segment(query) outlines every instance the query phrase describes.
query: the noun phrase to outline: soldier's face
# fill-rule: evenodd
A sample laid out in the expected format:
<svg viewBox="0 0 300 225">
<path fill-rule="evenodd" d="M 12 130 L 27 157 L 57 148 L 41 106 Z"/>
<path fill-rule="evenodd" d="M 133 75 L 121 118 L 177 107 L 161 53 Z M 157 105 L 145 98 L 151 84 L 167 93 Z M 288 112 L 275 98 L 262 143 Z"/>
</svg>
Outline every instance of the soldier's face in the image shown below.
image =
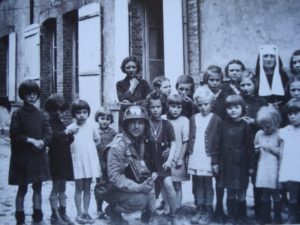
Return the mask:
<svg viewBox="0 0 300 225">
<path fill-rule="evenodd" d="M 142 119 L 133 119 L 129 121 L 127 125 L 127 130 L 130 136 L 135 137 L 133 138 L 137 138 L 144 134 L 145 128 L 145 121 Z"/>
</svg>

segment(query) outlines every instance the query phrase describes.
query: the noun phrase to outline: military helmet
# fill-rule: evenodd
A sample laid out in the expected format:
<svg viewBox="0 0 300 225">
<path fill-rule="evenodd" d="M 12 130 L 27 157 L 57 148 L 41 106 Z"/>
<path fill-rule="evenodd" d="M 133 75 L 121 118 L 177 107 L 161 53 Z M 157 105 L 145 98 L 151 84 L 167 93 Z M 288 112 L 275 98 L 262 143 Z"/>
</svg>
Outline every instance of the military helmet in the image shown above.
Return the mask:
<svg viewBox="0 0 300 225">
<path fill-rule="evenodd" d="M 133 105 L 133 106 L 128 107 L 125 111 L 123 115 L 122 123 L 123 129 L 125 124 L 126 123 L 130 120 L 135 119 L 141 119 L 145 120 L 145 121 L 148 126 L 149 122 L 149 119 L 148 114 L 145 108 L 141 106 L 137 105 Z"/>
</svg>

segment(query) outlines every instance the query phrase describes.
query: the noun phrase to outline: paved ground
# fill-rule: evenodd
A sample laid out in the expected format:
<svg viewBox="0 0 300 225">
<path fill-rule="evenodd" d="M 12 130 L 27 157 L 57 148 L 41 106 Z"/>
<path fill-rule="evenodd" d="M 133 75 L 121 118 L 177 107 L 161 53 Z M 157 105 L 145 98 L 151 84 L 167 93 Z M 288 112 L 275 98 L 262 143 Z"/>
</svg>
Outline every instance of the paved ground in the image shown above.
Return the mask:
<svg viewBox="0 0 300 225">
<path fill-rule="evenodd" d="M 15 224 L 14 213 L 15 210 L 14 205 L 14 201 L 17 190 L 17 186 L 8 186 L 8 171 L 10 155 L 10 145 L 8 141 L 0 137 L 0 225 L 10 225 Z M 193 197 L 191 191 L 191 182 L 186 182 L 183 186 L 183 190 L 184 192 L 183 197 L 184 211 L 182 215 L 178 215 L 178 224 L 183 225 L 188 225 L 194 208 L 193 205 Z M 50 223 L 50 219 L 51 211 L 50 206 L 48 199 L 50 193 L 51 187 L 51 182 L 45 182 L 43 185 L 43 206 L 42 206 L 45 216 L 45 220 Z M 68 182 L 67 187 L 68 204 L 67 211 L 70 217 L 75 220 L 76 215 L 76 211 L 74 202 L 73 197 L 75 187 L 73 182 Z M 32 192 L 30 187 L 27 195 L 25 201 L 25 205 L 26 221 L 29 225 L 31 221 L 32 205 L 31 200 Z M 250 186 L 247 196 L 248 208 L 247 212 L 250 218 L 251 223 L 255 225 L 253 218 L 253 212 L 252 208 L 253 204 L 253 200 L 251 190 L 252 189 Z M 124 216 L 129 222 L 131 224 L 135 224 L 140 225 L 142 224 L 139 219 L 140 214 L 137 213 L 129 214 Z M 93 190 L 91 190 L 92 194 L 90 209 L 90 213 L 93 218 L 96 218 L 96 207 L 93 194 Z M 105 225 L 110 223 L 106 220 L 96 220 L 94 224 L 97 225 Z M 93 182 L 92 187 L 96 184 Z M 284 217 L 286 217 L 286 213 L 284 213 Z M 155 223 L 161 224 L 161 222 L 157 222 Z"/>
</svg>

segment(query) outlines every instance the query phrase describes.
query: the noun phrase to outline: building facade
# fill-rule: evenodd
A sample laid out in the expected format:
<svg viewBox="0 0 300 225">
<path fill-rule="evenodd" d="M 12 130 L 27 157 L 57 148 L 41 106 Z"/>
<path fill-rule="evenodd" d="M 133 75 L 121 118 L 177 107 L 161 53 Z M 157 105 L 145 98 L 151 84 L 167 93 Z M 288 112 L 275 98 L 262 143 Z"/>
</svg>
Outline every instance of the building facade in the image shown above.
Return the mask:
<svg viewBox="0 0 300 225">
<path fill-rule="evenodd" d="M 109 104 L 113 109 L 118 110 L 115 86 L 117 81 L 123 79 L 125 75 L 121 72 L 120 67 L 123 58 L 129 55 L 136 55 L 142 63 L 142 73 L 145 79 L 150 82 L 155 76 L 164 75 L 171 79 L 173 88 L 179 75 L 186 74 L 193 76 L 198 84 L 201 74 L 209 65 L 214 64 L 224 67 L 228 61 L 234 58 L 242 60 L 248 68 L 254 68 L 257 56 L 258 46 L 264 44 L 273 44 L 278 45 L 285 67 L 288 67 L 289 58 L 293 51 L 300 48 L 300 0 L 255 0 L 251 1 L 243 0 L 82 0 L 0 0 L 0 96 L 8 96 L 10 101 L 16 106 L 20 101 L 16 95 L 18 85 L 25 79 L 31 78 L 40 83 L 42 92 L 40 102 L 41 108 L 47 96 L 57 92 L 63 94 L 69 103 L 78 98 L 86 99 L 91 105 L 94 112 L 101 104 Z"/>
</svg>

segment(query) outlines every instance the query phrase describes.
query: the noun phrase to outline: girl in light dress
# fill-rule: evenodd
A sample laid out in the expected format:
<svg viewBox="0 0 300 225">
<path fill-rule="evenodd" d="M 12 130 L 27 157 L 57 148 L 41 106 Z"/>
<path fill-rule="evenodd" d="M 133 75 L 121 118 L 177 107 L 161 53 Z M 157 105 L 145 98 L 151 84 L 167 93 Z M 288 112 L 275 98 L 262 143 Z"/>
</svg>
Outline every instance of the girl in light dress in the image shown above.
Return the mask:
<svg viewBox="0 0 300 225">
<path fill-rule="evenodd" d="M 88 213 L 89 206 L 90 202 L 90 190 L 91 186 L 92 178 L 98 178 L 102 176 L 101 172 L 100 163 L 98 159 L 97 149 L 96 146 L 100 144 L 100 137 L 96 127 L 94 127 L 88 119 L 90 112 L 90 108 L 89 104 L 85 101 L 81 100 L 77 100 L 72 104 L 71 108 L 71 112 L 72 116 L 76 121 L 68 126 L 68 129 L 72 129 L 74 127 L 79 127 L 78 132 L 74 136 L 74 140 L 71 146 L 71 151 L 73 164 L 73 168 L 75 183 L 75 194 L 74 196 L 77 213 L 76 222 L 80 224 L 87 223 L 93 223 L 94 221 Z M 83 212 L 81 206 L 81 200 L 83 200 Z"/>
<path fill-rule="evenodd" d="M 187 173 L 186 156 L 185 158 L 189 133 L 189 121 L 186 117 L 181 115 L 183 107 L 184 100 L 180 95 L 176 94 L 171 94 L 168 98 L 168 112 L 166 116 L 173 126 L 175 134 L 176 142 L 176 147 L 171 168 L 171 173 L 175 191 L 176 191 L 177 209 L 178 211 L 181 207 L 182 201 L 182 181 L 189 181 L 189 176 Z"/>
<path fill-rule="evenodd" d="M 260 108 L 257 114 L 256 121 L 261 129 L 256 134 L 254 142 L 255 151 L 259 153 L 259 157 L 258 164 L 255 186 L 261 189 L 261 200 L 260 215 L 263 223 L 271 223 L 271 206 L 270 197 L 272 197 L 274 205 L 274 218 L 273 222 L 276 224 L 282 223 L 281 210 L 281 204 L 280 193 L 278 185 L 279 159 L 280 153 L 282 146 L 282 140 L 279 138 L 278 131 L 281 121 L 281 117 L 279 112 L 272 106 L 264 106 Z"/>
<path fill-rule="evenodd" d="M 290 224 L 299 223 L 299 209 L 297 204 L 298 196 L 300 192 L 299 188 L 300 184 L 300 175 L 299 171 L 300 167 L 300 153 L 299 149 L 300 143 L 300 101 L 296 98 L 292 98 L 286 105 L 286 110 L 288 114 L 288 118 L 290 122 L 290 124 L 283 128 L 279 130 L 279 135 L 283 142 L 283 149 L 282 149 L 280 166 L 279 175 L 279 181 L 281 184 L 285 184 L 287 191 L 289 194 L 288 220 L 287 223 Z"/>
</svg>

